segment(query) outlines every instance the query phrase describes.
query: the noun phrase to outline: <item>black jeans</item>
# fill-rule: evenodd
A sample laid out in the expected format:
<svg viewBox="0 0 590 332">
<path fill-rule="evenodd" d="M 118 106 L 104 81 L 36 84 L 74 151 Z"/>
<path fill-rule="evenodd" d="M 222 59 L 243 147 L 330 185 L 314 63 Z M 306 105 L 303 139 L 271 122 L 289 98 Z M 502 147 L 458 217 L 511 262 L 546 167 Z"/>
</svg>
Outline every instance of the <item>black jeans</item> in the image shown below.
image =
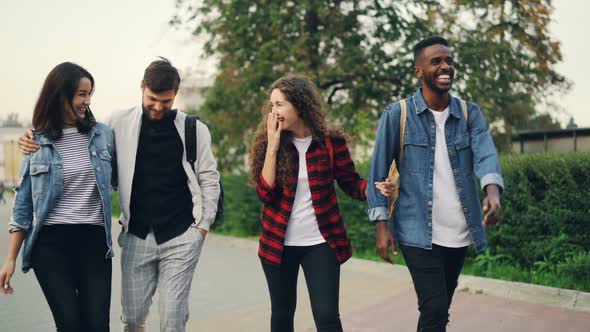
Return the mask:
<svg viewBox="0 0 590 332">
<path fill-rule="evenodd" d="M 433 244 L 431 250 L 416 247 L 401 245 L 403 255 L 413 280 L 414 285 L 418 300 L 418 305 L 420 313 L 418 324 L 417 331 L 422 332 L 442 332 L 446 331 L 446 326 L 449 320 L 449 310 L 454 292 L 457 286 L 458 278 L 462 268 L 467 250 L 467 247 L 457 248 L 449 248 L 436 245 Z"/>
<path fill-rule="evenodd" d="M 281 266 L 274 266 L 262 263 L 268 286 L 271 300 L 271 332 L 294 332 L 294 316 L 296 307 L 297 291 L 297 280 L 300 264 L 303 269 L 312 307 L 312 311 L 317 331 L 324 332 L 333 331 L 342 332 L 342 327 L 339 314 L 339 291 L 340 265 L 337 260 L 334 250 L 326 243 L 316 245 L 300 247 L 292 246 L 285 246 Z"/>
<path fill-rule="evenodd" d="M 51 310 L 58 331 L 62 332 L 79 331 L 99 332 L 109 331 L 109 321 L 111 294 L 112 263 L 110 258 L 106 258 L 107 248 L 104 226 L 84 225 L 47 225 L 42 228 L 37 239 L 32 252 L 32 264 L 33 270 Z"/>
</svg>

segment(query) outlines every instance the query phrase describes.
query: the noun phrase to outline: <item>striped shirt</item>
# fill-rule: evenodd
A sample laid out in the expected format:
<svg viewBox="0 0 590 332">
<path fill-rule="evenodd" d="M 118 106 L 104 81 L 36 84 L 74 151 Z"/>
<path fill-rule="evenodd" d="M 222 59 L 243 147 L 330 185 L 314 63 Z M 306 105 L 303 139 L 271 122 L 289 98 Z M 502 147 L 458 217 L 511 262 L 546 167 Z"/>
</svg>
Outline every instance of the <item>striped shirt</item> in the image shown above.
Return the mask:
<svg viewBox="0 0 590 332">
<path fill-rule="evenodd" d="M 333 160 L 330 156 L 330 152 L 324 143 L 314 138 L 305 155 L 309 185 L 313 207 L 320 232 L 328 244 L 335 252 L 338 262 L 342 265 L 352 254 L 352 246 L 346 232 L 339 208 L 334 183 L 334 179 L 345 193 L 354 199 L 365 200 L 366 180 L 361 179 L 354 166 L 345 140 L 342 136 L 331 135 L 330 139 L 333 147 Z M 295 146 L 291 144 L 292 162 L 292 170 L 287 179 L 287 185 L 278 188 L 276 181 L 271 187 L 260 174 L 256 185 L 257 193 L 264 204 L 261 217 L 262 221 L 262 232 L 260 239 L 258 254 L 263 262 L 273 265 L 280 265 L 282 260 L 286 230 L 293 208 L 297 187 L 299 168 L 299 154 Z"/>
<path fill-rule="evenodd" d="M 53 143 L 62 160 L 63 172 L 63 189 L 62 194 L 55 208 L 49 212 L 44 224 L 48 225 L 57 224 L 83 224 L 102 225 L 104 221 L 102 202 L 98 190 L 95 177 L 88 150 L 89 139 L 87 134 L 79 133 L 77 128 L 67 128 L 63 130 L 63 136 Z"/>
</svg>

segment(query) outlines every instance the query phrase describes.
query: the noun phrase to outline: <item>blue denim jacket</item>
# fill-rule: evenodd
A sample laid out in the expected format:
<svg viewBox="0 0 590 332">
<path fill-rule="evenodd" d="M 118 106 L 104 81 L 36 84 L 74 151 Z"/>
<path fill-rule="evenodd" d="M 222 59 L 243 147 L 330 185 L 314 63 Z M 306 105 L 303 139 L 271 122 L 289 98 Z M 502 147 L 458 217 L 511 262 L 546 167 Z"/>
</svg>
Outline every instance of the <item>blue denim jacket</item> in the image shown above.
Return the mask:
<svg viewBox="0 0 590 332">
<path fill-rule="evenodd" d="M 39 150 L 32 154 L 24 157 L 20 172 L 20 179 L 15 191 L 16 195 L 13 210 L 13 215 L 9 227 L 10 231 L 18 229 L 26 231 L 22 254 L 22 271 L 27 272 L 31 267 L 31 254 L 33 246 L 45 219 L 60 199 L 63 191 L 63 177 L 62 160 L 52 141 L 37 132 L 34 139 L 40 144 Z M 88 150 L 103 208 L 106 241 L 109 249 L 106 253 L 106 257 L 113 257 L 111 229 L 111 204 L 110 191 L 111 185 L 116 186 L 116 162 L 114 140 L 114 134 L 111 128 L 98 122 L 89 132 L 89 143 Z"/>
<path fill-rule="evenodd" d="M 407 99 L 407 115 L 403 146 L 404 152 L 401 162 L 399 162 L 400 130 L 400 121 L 401 109 L 398 101 L 386 107 L 380 119 L 368 182 L 382 181 L 387 177 L 390 164 L 395 158 L 400 174 L 399 196 L 394 210 L 391 230 L 398 243 L 428 249 L 432 249 L 432 211 L 434 160 L 436 133 L 434 116 L 429 112 L 420 88 L 414 96 Z M 473 244 L 478 252 L 484 250 L 487 244 L 482 218 L 479 191 L 476 181 L 478 177 L 482 189 L 488 184 L 497 184 L 503 191 L 503 179 L 496 149 L 482 113 L 477 105 L 468 102 L 468 125 L 464 118 L 459 99 L 451 97 L 450 106 L 450 115 L 445 125 L 446 143 L 452 170 L 458 193 Z M 368 214 L 370 221 L 387 220 L 387 199 L 372 185 L 367 187 Z"/>
</svg>

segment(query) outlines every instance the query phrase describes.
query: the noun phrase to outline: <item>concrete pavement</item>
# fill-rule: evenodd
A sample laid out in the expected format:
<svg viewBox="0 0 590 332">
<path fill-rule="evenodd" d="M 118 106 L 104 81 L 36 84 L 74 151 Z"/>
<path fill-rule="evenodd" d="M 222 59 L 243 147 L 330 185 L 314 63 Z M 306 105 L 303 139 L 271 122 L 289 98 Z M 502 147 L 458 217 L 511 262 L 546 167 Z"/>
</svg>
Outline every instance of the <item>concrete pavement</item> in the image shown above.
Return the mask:
<svg viewBox="0 0 590 332">
<path fill-rule="evenodd" d="M 211 233 L 207 239 L 194 281 L 190 301 L 191 315 L 187 331 L 230 331 L 253 332 L 269 330 L 270 305 L 264 276 L 256 253 L 257 247 L 256 241 L 220 236 Z M 451 313 L 450 332 L 476 331 L 482 332 L 493 331 L 590 332 L 590 310 L 585 309 L 588 302 L 588 293 L 559 290 L 552 288 L 519 284 L 462 275 L 459 288 L 464 289 L 456 295 Z M 376 331 L 415 331 L 417 316 L 416 300 L 409 275 L 405 267 L 354 259 L 343 265 L 341 284 L 341 315 L 345 331 L 363 332 Z M 12 281 L 16 291 L 13 296 L 0 296 L 0 331 L 47 331 L 53 329 L 53 321 L 48 307 L 32 272 L 25 274 L 18 271 Z M 299 296 L 295 321 L 296 331 L 315 331 L 304 279 L 301 273 L 298 292 Z M 115 246 L 111 324 L 111 331 L 122 331 L 119 321 L 120 307 L 120 285 L 119 248 Z M 5 226 L 0 226 L 0 261 L 3 262 L 6 253 L 8 236 Z M 149 331 L 158 331 L 157 299 L 156 295 L 149 319 Z M 0 225 L 6 225 L 9 218 L 9 205 L 0 205 Z M 119 226 L 114 226 L 113 232 L 115 236 L 119 233 Z"/>
</svg>

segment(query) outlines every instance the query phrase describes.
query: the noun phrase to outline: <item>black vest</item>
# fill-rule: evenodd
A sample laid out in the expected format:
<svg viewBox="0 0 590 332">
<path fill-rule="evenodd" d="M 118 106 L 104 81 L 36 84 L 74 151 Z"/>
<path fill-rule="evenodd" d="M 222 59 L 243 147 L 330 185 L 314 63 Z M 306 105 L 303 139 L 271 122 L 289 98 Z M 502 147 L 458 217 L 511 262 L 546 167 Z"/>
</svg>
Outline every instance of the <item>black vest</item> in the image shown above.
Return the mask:
<svg viewBox="0 0 590 332">
<path fill-rule="evenodd" d="M 187 177 L 182 165 L 183 159 L 183 144 L 174 124 L 176 111 L 169 111 L 162 120 L 151 121 L 143 114 L 139 139 L 131 194 L 129 232 L 143 239 L 153 230 L 157 244 L 161 244 L 185 232 L 194 221 L 192 211 L 193 207 L 192 195 L 188 186 Z"/>
</svg>

